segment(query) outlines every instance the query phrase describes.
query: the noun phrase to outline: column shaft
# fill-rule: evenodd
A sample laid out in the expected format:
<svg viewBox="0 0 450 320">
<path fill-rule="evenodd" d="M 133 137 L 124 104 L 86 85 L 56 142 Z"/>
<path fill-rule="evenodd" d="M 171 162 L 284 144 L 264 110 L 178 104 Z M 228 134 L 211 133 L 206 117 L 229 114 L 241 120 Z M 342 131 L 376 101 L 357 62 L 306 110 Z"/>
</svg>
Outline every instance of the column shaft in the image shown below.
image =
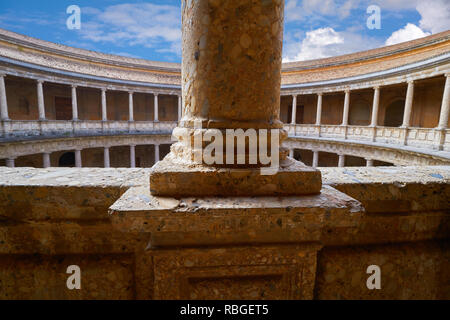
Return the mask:
<svg viewBox="0 0 450 320">
<path fill-rule="evenodd" d="M 338 167 L 345 167 L 345 155 L 341 154 L 339 154 Z"/>
<path fill-rule="evenodd" d="M 370 159 L 366 159 L 366 166 L 369 167 L 373 167 L 374 165 L 374 160 Z"/>
<path fill-rule="evenodd" d="M 448 126 L 448 122 L 450 110 L 450 75 L 448 74 L 447 73 L 446 78 L 445 87 L 442 102 L 440 114 L 440 118 L 439 122 L 438 129 L 446 129 Z"/>
<path fill-rule="evenodd" d="M 15 159 L 6 159 L 6 166 L 10 168 L 14 168 L 15 166 Z"/>
<path fill-rule="evenodd" d="M 319 151 L 313 151 L 313 168 L 317 168 L 319 163 Z"/>
<path fill-rule="evenodd" d="M 110 156 L 109 147 L 105 147 L 104 150 L 104 168 L 110 168 Z"/>
<path fill-rule="evenodd" d="M 50 154 L 48 153 L 43 153 L 43 166 L 44 168 L 48 168 L 51 167 L 50 156 Z"/>
<path fill-rule="evenodd" d="M 348 121 L 350 104 L 350 90 L 346 90 L 345 93 L 344 107 L 343 114 L 342 126 L 346 126 L 348 125 Z"/>
<path fill-rule="evenodd" d="M 413 102 L 414 92 L 414 82 L 409 80 L 408 84 L 407 93 L 405 102 L 404 115 L 402 127 L 406 128 L 410 126 L 411 117 L 412 113 Z"/>
<path fill-rule="evenodd" d="M 130 166 L 131 168 L 135 168 L 136 166 L 135 148 L 135 145 L 130 145 Z"/>
<path fill-rule="evenodd" d="M 291 124 L 296 124 L 297 107 L 297 95 L 293 95 L 292 109 Z"/>
<path fill-rule="evenodd" d="M 154 120 L 155 122 L 159 121 L 159 113 L 158 98 L 158 94 L 154 94 Z"/>
<path fill-rule="evenodd" d="M 106 121 L 108 120 L 107 113 L 107 104 L 106 93 L 106 89 L 102 89 L 101 91 L 101 95 L 102 113 L 102 121 Z"/>
<path fill-rule="evenodd" d="M 372 113 L 371 126 L 374 127 L 378 125 L 378 119 L 379 105 L 380 91 L 379 87 L 375 87 L 374 90 L 373 105 L 372 109 Z"/>
<path fill-rule="evenodd" d="M 82 167 L 82 163 L 81 150 L 75 150 L 75 165 L 77 168 L 81 168 Z"/>
<path fill-rule="evenodd" d="M 5 79 L 5 75 L 1 74 L 0 75 L 0 119 L 4 121 L 9 120 L 8 108 L 7 101 L 6 91 L 4 77 Z"/>
<path fill-rule="evenodd" d="M 134 107 L 133 96 L 133 92 L 129 92 L 129 121 L 134 121 Z"/>
<path fill-rule="evenodd" d="M 77 88 L 76 86 L 72 86 L 72 105 L 73 121 L 79 120 L 78 119 L 78 113 L 77 96 Z"/>
<path fill-rule="evenodd" d="M 43 86 L 43 82 L 42 80 L 38 80 L 37 83 L 37 90 L 38 106 L 39 116 L 39 120 L 45 120 L 46 118 L 44 100 Z"/>
<path fill-rule="evenodd" d="M 321 123 L 322 109 L 323 97 L 322 93 L 320 93 L 318 94 L 317 105 L 316 123 L 316 125 L 321 125 Z"/>
<path fill-rule="evenodd" d="M 178 95 L 178 120 L 181 120 L 182 116 L 182 96 L 180 95 Z"/>
<path fill-rule="evenodd" d="M 159 144 L 155 144 L 154 146 L 154 150 L 155 162 L 156 164 L 159 160 L 160 162 L 160 155 Z"/>
</svg>

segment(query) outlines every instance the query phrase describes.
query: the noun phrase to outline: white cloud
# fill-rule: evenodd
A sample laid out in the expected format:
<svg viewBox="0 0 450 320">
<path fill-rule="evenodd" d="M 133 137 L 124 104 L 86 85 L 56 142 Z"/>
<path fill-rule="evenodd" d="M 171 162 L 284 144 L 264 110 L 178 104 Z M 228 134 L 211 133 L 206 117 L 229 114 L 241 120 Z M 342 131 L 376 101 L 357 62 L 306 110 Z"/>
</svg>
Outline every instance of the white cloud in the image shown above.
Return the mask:
<svg viewBox="0 0 450 320">
<path fill-rule="evenodd" d="M 376 40 L 365 38 L 359 34 L 347 31 L 339 32 L 335 31 L 333 28 L 327 27 L 307 32 L 303 40 L 295 42 L 291 39 L 286 46 L 283 61 L 286 62 L 307 60 L 325 58 L 370 49 L 381 45 Z M 295 37 L 299 38 L 300 33 Z"/>
<path fill-rule="evenodd" d="M 425 33 L 422 29 L 415 25 L 410 23 L 408 23 L 405 27 L 394 32 L 393 32 L 391 36 L 386 40 L 385 45 L 392 45 L 424 37 L 430 35 L 430 33 Z"/>
<path fill-rule="evenodd" d="M 421 17 L 419 24 L 422 29 L 430 31 L 433 33 L 437 33 L 443 31 L 450 30 L 450 2 L 447 0 L 430 0 L 428 1 L 420 2 L 417 6 L 416 10 L 420 13 Z"/>
<path fill-rule="evenodd" d="M 82 20 L 82 25 L 81 34 L 84 39 L 96 42 L 110 42 L 119 45 L 125 46 L 142 45 L 147 47 L 156 48 L 162 47 L 171 49 L 173 53 L 181 54 L 179 43 L 181 43 L 180 9 L 176 6 L 166 5 L 159 5 L 148 3 L 137 3 L 135 4 L 122 4 L 106 7 L 103 11 L 93 8 L 85 8 L 81 10 L 88 16 L 86 21 Z"/>
</svg>

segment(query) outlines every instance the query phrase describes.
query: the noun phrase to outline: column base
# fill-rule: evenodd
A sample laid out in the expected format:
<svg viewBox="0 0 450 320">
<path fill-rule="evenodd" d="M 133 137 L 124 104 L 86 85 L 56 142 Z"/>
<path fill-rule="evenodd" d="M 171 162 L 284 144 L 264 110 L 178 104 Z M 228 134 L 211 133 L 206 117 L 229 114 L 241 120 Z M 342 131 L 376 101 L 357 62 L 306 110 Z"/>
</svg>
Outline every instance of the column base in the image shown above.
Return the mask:
<svg viewBox="0 0 450 320">
<path fill-rule="evenodd" d="M 204 196 L 285 196 L 319 194 L 322 187 L 321 175 L 320 171 L 307 166 L 300 162 L 290 158 L 284 161 L 277 172 L 271 175 L 262 175 L 261 168 L 219 168 L 196 164 L 181 164 L 175 161 L 173 155 L 169 154 L 165 159 L 155 164 L 150 175 L 150 190 L 152 195 L 176 197 L 191 196 L 199 197 Z"/>
<path fill-rule="evenodd" d="M 144 261 L 152 261 L 144 267 L 152 281 L 153 299 L 312 299 L 316 275 L 317 254 L 331 232 L 337 237 L 350 237 L 357 229 L 364 214 L 360 202 L 326 185 L 319 195 L 296 197 L 256 197 L 167 198 L 150 196 L 148 185 L 129 189 L 110 209 L 112 226 L 127 234 L 139 234 L 147 246 Z"/>
</svg>

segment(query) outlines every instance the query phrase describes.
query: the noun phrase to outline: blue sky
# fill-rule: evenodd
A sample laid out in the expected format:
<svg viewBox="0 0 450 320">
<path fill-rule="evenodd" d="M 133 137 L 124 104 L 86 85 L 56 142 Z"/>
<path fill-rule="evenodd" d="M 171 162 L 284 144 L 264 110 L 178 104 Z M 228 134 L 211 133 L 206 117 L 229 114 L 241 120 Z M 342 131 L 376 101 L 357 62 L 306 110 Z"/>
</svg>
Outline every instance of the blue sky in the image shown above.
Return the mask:
<svg viewBox="0 0 450 320">
<path fill-rule="evenodd" d="M 0 27 L 12 31 L 49 41 L 90 50 L 152 60 L 172 62 L 181 62 L 180 0 L 123 1 L 117 0 L 0 0 Z M 450 0 L 286 0 L 284 46 L 283 57 L 284 61 L 304 60 L 322 58 L 364 50 L 414 39 L 450 29 Z M 65 11 L 69 5 L 78 5 L 81 9 L 81 30 L 69 30 L 66 25 L 66 21 L 69 16 Z M 378 5 L 381 10 L 381 29 L 368 29 L 366 22 L 369 16 L 366 9 L 371 5 Z"/>
</svg>

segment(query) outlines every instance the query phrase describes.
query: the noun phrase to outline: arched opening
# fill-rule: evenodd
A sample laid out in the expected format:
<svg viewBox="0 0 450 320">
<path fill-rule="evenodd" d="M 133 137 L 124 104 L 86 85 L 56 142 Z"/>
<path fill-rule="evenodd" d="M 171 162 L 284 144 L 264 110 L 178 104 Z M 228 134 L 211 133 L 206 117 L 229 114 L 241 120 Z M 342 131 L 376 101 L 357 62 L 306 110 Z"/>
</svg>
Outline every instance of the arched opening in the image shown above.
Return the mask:
<svg viewBox="0 0 450 320">
<path fill-rule="evenodd" d="M 371 112 L 371 107 L 367 102 L 363 101 L 357 101 L 357 102 L 352 105 L 351 104 L 349 115 L 349 124 L 352 125 L 362 126 L 366 126 L 370 124 Z"/>
<path fill-rule="evenodd" d="M 69 152 L 65 153 L 59 158 L 58 165 L 60 167 L 75 167 L 75 153 L 73 152 Z"/>
<path fill-rule="evenodd" d="M 397 100 L 393 102 L 386 108 L 384 122 L 384 126 L 389 127 L 399 127 L 401 126 L 403 122 L 403 118 L 404 110 L 405 100 Z"/>
</svg>

